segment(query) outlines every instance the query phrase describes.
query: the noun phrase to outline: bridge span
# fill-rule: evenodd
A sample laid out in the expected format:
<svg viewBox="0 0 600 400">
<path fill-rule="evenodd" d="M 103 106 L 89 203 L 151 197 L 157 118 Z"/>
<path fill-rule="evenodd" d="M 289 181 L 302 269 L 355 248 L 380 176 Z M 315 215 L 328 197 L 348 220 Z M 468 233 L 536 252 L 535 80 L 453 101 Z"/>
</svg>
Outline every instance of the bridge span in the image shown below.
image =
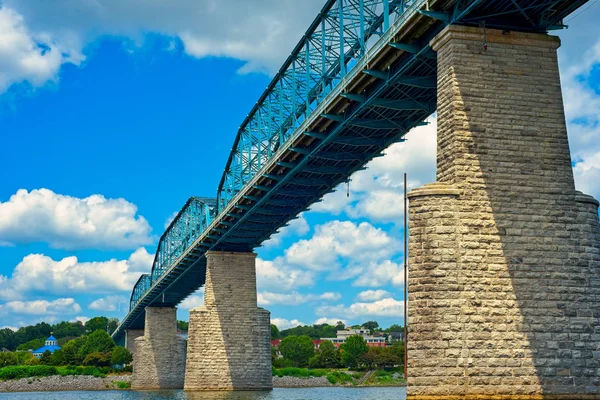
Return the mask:
<svg viewBox="0 0 600 400">
<path fill-rule="evenodd" d="M 587 0 L 329 0 L 238 129 L 215 199 L 191 197 L 161 237 L 150 274 L 142 275 L 133 289 L 128 313 L 112 336 L 135 350 L 134 388 L 184 386 L 186 390 L 270 388 L 269 314 L 257 307 L 253 249 L 385 150 L 438 110 L 438 183 L 411 192 L 410 229 L 410 363 L 409 398 L 438 398 L 459 394 L 467 396 L 579 396 L 600 397 L 600 384 L 590 371 L 600 371 L 599 258 L 600 237 L 596 200 L 574 191 L 556 56 L 559 41 L 546 32 L 564 28 L 563 19 Z M 206 283 L 205 306 L 191 311 L 186 362 L 184 344 L 174 338 L 174 306 Z"/>
</svg>

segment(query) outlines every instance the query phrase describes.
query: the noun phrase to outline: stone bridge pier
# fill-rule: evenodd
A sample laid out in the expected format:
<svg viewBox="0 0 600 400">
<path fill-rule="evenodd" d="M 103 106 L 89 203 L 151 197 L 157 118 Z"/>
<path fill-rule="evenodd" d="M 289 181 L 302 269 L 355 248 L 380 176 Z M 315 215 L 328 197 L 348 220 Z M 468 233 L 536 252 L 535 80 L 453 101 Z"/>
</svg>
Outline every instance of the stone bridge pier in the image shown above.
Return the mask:
<svg viewBox="0 0 600 400">
<path fill-rule="evenodd" d="M 431 42 L 438 55 L 438 133 L 437 182 L 410 192 L 409 321 L 408 352 L 409 358 L 407 396 L 412 399 L 600 399 L 600 231 L 597 200 L 575 190 L 564 113 L 557 59 L 558 38 L 542 34 L 487 30 L 487 49 L 481 29 L 450 25 Z"/>
<path fill-rule="evenodd" d="M 232 390 L 268 390 L 272 388 L 270 332 L 270 312 L 257 307 L 255 253 L 213 252 L 206 252 L 207 263 L 204 306 L 190 310 L 185 387 L 185 391 Z"/>
<path fill-rule="evenodd" d="M 134 339 L 133 364 L 133 370 L 131 388 L 135 390 L 176 389 L 183 389 L 185 370 L 186 344 L 184 339 L 177 335 L 176 314 L 177 309 L 173 307 L 145 307 L 145 328 L 141 337 L 139 330 L 133 331 L 132 336 L 139 335 Z M 129 331 L 126 344 L 129 347 Z"/>
</svg>

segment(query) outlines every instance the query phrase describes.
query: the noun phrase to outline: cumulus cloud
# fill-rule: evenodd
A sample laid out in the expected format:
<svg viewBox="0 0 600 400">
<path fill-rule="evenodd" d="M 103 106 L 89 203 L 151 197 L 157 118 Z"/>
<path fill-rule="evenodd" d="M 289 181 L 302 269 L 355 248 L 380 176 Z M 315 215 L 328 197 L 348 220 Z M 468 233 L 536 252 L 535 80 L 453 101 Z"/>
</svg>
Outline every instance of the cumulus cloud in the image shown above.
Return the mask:
<svg viewBox="0 0 600 400">
<path fill-rule="evenodd" d="M 266 248 L 271 248 L 279 246 L 281 243 L 282 238 L 292 236 L 302 236 L 309 232 L 310 228 L 303 214 L 299 214 L 297 218 L 291 221 L 286 227 L 282 228 L 270 238 L 261 245 Z"/>
<path fill-rule="evenodd" d="M 178 305 L 178 308 L 184 310 L 188 310 L 204 305 L 204 297 L 205 287 L 203 286 L 193 294 L 188 297 Z"/>
<path fill-rule="evenodd" d="M 73 298 L 60 298 L 52 301 L 45 300 L 23 301 L 11 301 L 0 305 L 0 316 L 14 315 L 57 316 L 75 314 L 81 311 L 81 307 L 77 304 Z"/>
<path fill-rule="evenodd" d="M 69 62 L 79 65 L 83 59 L 84 47 L 103 35 L 126 37 L 136 45 L 143 45 L 145 34 L 149 32 L 168 36 L 181 41 L 184 51 L 189 55 L 200 58 L 210 56 L 235 58 L 246 62 L 239 71 L 243 73 L 258 71 L 273 73 L 278 69 L 324 4 L 319 0 L 308 0 L 301 2 L 290 0 L 250 0 L 246 1 L 182 0 L 175 2 L 136 0 L 128 1 L 97 0 L 74 3 L 68 0 L 41 2 L 34 0 L 3 0 L 0 11 L 0 94 L 12 83 L 27 80 L 37 87 L 56 79 L 61 65 Z"/>
<path fill-rule="evenodd" d="M 296 319 L 289 320 L 281 318 L 272 318 L 271 320 L 271 324 L 273 324 L 277 326 L 280 330 L 282 330 L 299 326 L 303 326 L 306 325 L 306 324 Z"/>
<path fill-rule="evenodd" d="M 361 301 L 374 301 L 379 300 L 383 298 L 390 297 L 391 295 L 390 293 L 384 290 L 366 290 L 368 291 L 364 291 L 360 292 L 357 296 L 357 299 Z"/>
<path fill-rule="evenodd" d="M 294 243 L 285 253 L 285 258 L 288 263 L 300 266 L 309 270 L 319 271 L 330 270 L 339 264 L 338 259 L 343 258 L 352 263 L 362 263 L 374 260 L 384 259 L 391 256 L 395 252 L 398 243 L 384 231 L 366 222 L 358 224 L 348 221 L 341 221 L 335 220 L 316 227 L 312 238 Z"/>
<path fill-rule="evenodd" d="M 340 305 L 332 306 L 324 306 L 318 307 L 315 311 L 317 315 L 339 315 L 350 319 L 367 316 L 370 317 L 401 317 L 403 314 L 403 302 L 390 298 L 385 298 L 380 300 L 372 302 L 359 302 L 352 304 L 349 306 Z"/>
<path fill-rule="evenodd" d="M 88 309 L 107 312 L 114 312 L 119 310 L 128 309 L 129 304 L 128 299 L 124 296 L 106 296 L 93 301 L 88 305 Z"/>
<path fill-rule="evenodd" d="M 366 218 L 374 222 L 392 222 L 401 226 L 404 211 L 403 204 L 404 179 L 403 174 L 407 173 L 408 180 L 407 185 L 409 190 L 427 183 L 435 181 L 437 142 L 437 119 L 433 116 L 428 119 L 429 125 L 412 129 L 406 136 L 406 142 L 394 144 L 387 149 L 384 156 L 374 159 L 367 165 L 367 169 L 353 174 L 349 186 L 349 196 L 347 196 L 348 187 L 344 184 L 340 185 L 335 192 L 325 196 L 322 202 L 310 207 L 314 211 L 337 215 L 344 213 L 353 218 Z"/>
<path fill-rule="evenodd" d="M 18 298 L 27 293 L 62 294 L 66 292 L 89 293 L 101 293 L 125 291 L 130 291 L 141 274 L 150 270 L 153 258 L 144 248 L 139 248 L 126 260 L 119 260 L 113 259 L 102 262 L 80 262 L 76 256 L 67 257 L 57 261 L 47 256 L 40 254 L 32 254 L 25 257 L 15 268 L 10 278 L 4 277 L 0 278 L 0 297 L 9 298 Z"/>
<path fill-rule="evenodd" d="M 569 139 L 571 150 L 571 157 L 575 164 L 574 169 L 574 176 L 577 189 L 600 199 L 600 94 L 597 90 L 597 85 L 593 86 L 591 82 L 598 79 L 598 69 L 600 65 L 600 40 L 585 52 L 582 60 L 578 63 L 562 69 L 562 85 L 565 104 L 565 112 L 568 124 Z"/>
<path fill-rule="evenodd" d="M 402 265 L 397 264 L 389 260 L 386 260 L 380 263 L 372 263 L 367 266 L 362 266 L 360 273 L 357 278 L 353 283 L 353 286 L 359 286 L 376 287 L 383 286 L 390 283 L 396 286 L 401 286 L 404 281 Z"/>
<path fill-rule="evenodd" d="M 346 324 L 346 320 L 339 318 L 321 317 L 314 321 L 314 325 L 328 324 L 333 326 L 337 325 L 337 322 L 341 322 L 345 324 Z"/>
<path fill-rule="evenodd" d="M 336 301 L 341 299 L 341 294 L 332 292 L 326 292 L 322 294 L 302 294 L 297 292 L 285 293 L 259 292 L 257 295 L 257 301 L 259 305 L 270 305 L 274 304 L 291 305 L 296 305 L 318 301 Z"/>
<path fill-rule="evenodd" d="M 304 271 L 298 268 L 291 267 L 281 256 L 272 261 L 268 261 L 258 258 L 256 261 L 257 287 L 260 290 L 288 290 L 302 286 L 312 286 L 314 283 L 315 275 L 310 271 Z"/>
<path fill-rule="evenodd" d="M 0 93 L 4 92 L 11 84 L 27 80 L 34 86 L 41 86 L 48 81 L 56 80 L 58 70 L 63 63 L 70 63 L 79 64 L 83 58 L 80 52 L 71 53 L 63 44 L 55 41 L 52 35 L 46 32 L 31 32 L 27 26 L 23 16 L 13 9 L 0 5 Z"/>
<path fill-rule="evenodd" d="M 137 215 L 137 207 L 124 199 L 107 199 L 101 195 L 94 195 L 84 198 L 79 198 L 58 194 L 46 189 L 28 191 L 21 188 L 5 202 L 0 202 L 0 241 L 13 244 L 22 244 L 40 242 L 46 242 L 52 247 L 70 250 L 87 248 L 102 249 L 132 249 L 152 242 L 150 235 L 151 228 L 145 218 Z"/>
</svg>

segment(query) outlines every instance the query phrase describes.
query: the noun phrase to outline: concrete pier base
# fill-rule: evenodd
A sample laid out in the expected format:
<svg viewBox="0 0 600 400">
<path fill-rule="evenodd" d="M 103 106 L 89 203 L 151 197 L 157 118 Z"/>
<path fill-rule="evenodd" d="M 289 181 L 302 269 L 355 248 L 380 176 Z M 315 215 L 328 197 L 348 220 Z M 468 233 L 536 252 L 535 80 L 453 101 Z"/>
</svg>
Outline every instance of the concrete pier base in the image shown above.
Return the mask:
<svg viewBox="0 0 600 400">
<path fill-rule="evenodd" d="M 145 312 L 145 324 L 144 335 L 135 339 L 135 346 L 133 364 L 133 372 L 131 384 L 131 388 L 135 390 L 182 389 L 184 384 L 186 348 L 185 340 L 177 335 L 176 318 L 176 307 L 146 307 Z"/>
<path fill-rule="evenodd" d="M 133 330 L 135 329 L 130 329 L 126 331 L 125 340 L 125 346 L 130 352 L 135 359 L 135 339 L 144 335 L 144 330 L 142 329 Z"/>
<path fill-rule="evenodd" d="M 432 48 L 438 52 L 438 132 L 437 183 L 410 191 L 410 212 L 408 376 L 407 399 L 600 399 L 600 227 L 598 223 L 598 201 L 575 191 L 562 99 L 557 59 L 558 38 L 542 34 L 487 30 L 487 48 L 481 29 L 450 25 L 432 41 Z"/>
<path fill-rule="evenodd" d="M 204 306 L 190 310 L 185 388 L 186 391 L 239 390 L 268 390 L 272 388 L 270 329 L 270 313 L 257 305 L 255 259 L 256 255 L 252 253 L 208 252 Z"/>
</svg>

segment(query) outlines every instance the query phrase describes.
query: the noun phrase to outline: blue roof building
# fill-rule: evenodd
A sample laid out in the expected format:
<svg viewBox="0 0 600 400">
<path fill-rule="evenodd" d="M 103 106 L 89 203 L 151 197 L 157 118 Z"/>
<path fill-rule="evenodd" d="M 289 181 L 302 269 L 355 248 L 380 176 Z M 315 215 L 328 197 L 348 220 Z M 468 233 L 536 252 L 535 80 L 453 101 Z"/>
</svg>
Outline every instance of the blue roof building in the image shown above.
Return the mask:
<svg viewBox="0 0 600 400">
<path fill-rule="evenodd" d="M 45 345 L 33 351 L 33 355 L 38 358 L 40 358 L 43 353 L 48 350 L 51 353 L 62 348 L 58 344 L 58 340 L 52 335 L 46 339 L 45 344 Z"/>
</svg>

